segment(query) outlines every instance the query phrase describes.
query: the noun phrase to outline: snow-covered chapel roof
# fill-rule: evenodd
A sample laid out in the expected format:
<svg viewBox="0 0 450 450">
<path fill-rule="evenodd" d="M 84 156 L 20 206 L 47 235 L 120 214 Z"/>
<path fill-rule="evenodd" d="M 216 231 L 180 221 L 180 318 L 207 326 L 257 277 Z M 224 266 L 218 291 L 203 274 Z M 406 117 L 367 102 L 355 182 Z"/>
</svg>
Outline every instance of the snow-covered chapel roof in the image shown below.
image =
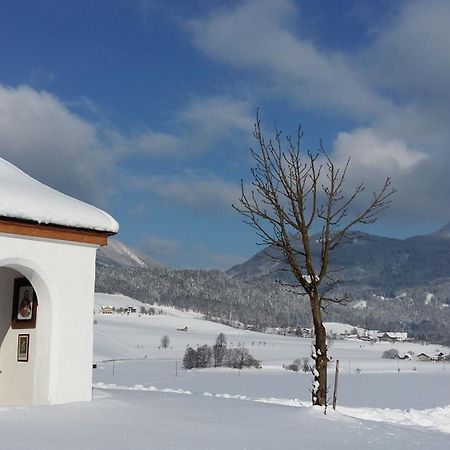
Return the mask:
<svg viewBox="0 0 450 450">
<path fill-rule="evenodd" d="M 74 228 L 88 229 L 116 234 L 119 228 L 117 221 L 107 213 L 95 207 L 61 193 L 49 187 L 34 179 L 10 163 L 0 157 L 0 217 L 9 218 L 36 222 L 41 224 L 56 225 Z"/>
</svg>

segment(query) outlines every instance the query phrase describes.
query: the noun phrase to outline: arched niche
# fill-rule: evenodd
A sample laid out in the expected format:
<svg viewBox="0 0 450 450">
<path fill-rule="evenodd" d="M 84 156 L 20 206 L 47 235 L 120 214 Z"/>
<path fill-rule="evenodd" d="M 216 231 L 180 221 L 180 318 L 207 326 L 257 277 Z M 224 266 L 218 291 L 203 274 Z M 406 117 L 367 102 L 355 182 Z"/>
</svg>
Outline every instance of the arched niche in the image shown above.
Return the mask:
<svg viewBox="0 0 450 450">
<path fill-rule="evenodd" d="M 50 368 L 52 356 L 51 341 L 52 320 L 50 291 L 44 275 L 38 267 L 31 261 L 14 258 L 15 259 L 0 260 L 0 399 L 0 405 L 27 405 L 48 403 L 51 383 Z M 34 312 L 36 320 L 33 328 L 26 324 L 18 328 L 12 328 L 13 319 L 14 293 L 15 280 L 25 279 L 29 281 L 36 294 L 38 304 Z M 28 341 L 27 359 L 19 349 L 19 343 L 23 344 Z"/>
</svg>

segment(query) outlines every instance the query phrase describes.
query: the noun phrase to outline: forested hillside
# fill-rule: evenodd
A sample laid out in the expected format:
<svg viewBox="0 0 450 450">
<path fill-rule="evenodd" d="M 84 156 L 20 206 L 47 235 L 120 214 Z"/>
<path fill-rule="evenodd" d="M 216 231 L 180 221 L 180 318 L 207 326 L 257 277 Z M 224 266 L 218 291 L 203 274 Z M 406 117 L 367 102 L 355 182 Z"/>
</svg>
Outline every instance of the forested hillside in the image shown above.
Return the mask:
<svg viewBox="0 0 450 450">
<path fill-rule="evenodd" d="M 131 268 L 99 267 L 97 271 L 96 292 L 121 293 L 150 304 L 157 303 L 200 312 L 208 316 L 229 322 L 238 321 L 246 325 L 253 325 L 262 330 L 269 326 L 310 326 L 309 306 L 303 297 L 269 279 L 262 279 L 254 281 L 242 281 L 220 271 L 184 270 L 176 270 L 164 268 Z M 353 301 L 346 306 L 330 305 L 326 315 L 326 321 L 339 321 L 362 327 L 387 331 L 407 331 L 413 338 L 450 344 L 450 308 L 444 299 L 431 293 L 426 287 L 399 292 L 395 298 L 378 295 L 369 286 L 363 287 L 359 286 L 354 290 Z"/>
</svg>

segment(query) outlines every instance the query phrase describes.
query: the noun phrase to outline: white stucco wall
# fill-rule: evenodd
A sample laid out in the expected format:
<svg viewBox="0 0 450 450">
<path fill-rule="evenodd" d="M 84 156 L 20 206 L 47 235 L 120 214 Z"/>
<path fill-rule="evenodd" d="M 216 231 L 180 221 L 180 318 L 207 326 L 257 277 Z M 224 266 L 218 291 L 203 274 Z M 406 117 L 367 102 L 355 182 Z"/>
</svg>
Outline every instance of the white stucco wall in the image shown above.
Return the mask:
<svg viewBox="0 0 450 450">
<path fill-rule="evenodd" d="M 33 400 L 33 381 L 35 357 L 36 329 L 18 330 L 11 330 L 12 306 L 14 279 L 24 276 L 18 272 L 9 268 L 1 268 L 0 271 L 0 375 L 0 394 L 1 404 L 30 404 Z M 17 336 L 22 333 L 30 334 L 30 357 L 28 362 L 15 362 L 17 358 Z"/>
<path fill-rule="evenodd" d="M 91 400 L 93 325 L 93 299 L 95 275 L 95 256 L 97 246 L 36 238 L 32 238 L 0 233 L 0 404 L 17 405 L 40 404 Z M 35 329 L 13 329 L 9 327 L 11 320 L 13 279 L 22 276 L 27 277 L 36 291 L 38 298 L 37 322 Z M 17 334 L 30 333 L 30 358 L 28 363 L 17 362 Z"/>
</svg>

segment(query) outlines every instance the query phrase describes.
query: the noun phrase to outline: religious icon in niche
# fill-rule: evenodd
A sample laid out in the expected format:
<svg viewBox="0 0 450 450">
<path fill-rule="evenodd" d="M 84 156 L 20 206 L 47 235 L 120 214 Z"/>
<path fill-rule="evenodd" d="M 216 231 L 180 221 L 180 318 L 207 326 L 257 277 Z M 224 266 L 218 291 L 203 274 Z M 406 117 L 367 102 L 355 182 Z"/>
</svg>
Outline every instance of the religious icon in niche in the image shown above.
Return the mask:
<svg viewBox="0 0 450 450">
<path fill-rule="evenodd" d="M 33 295 L 32 288 L 28 286 L 29 287 L 21 287 L 19 290 L 19 302 L 17 314 L 17 320 L 28 320 L 32 319 L 32 315 Z"/>
<path fill-rule="evenodd" d="M 35 328 L 36 323 L 37 303 L 37 296 L 30 282 L 25 278 L 19 278 L 14 280 L 14 292 L 13 307 L 12 328 Z"/>
<path fill-rule="evenodd" d="M 29 339 L 30 335 L 28 334 L 19 334 L 18 337 L 17 357 L 17 361 L 22 362 L 28 362 L 29 354 Z"/>
</svg>

